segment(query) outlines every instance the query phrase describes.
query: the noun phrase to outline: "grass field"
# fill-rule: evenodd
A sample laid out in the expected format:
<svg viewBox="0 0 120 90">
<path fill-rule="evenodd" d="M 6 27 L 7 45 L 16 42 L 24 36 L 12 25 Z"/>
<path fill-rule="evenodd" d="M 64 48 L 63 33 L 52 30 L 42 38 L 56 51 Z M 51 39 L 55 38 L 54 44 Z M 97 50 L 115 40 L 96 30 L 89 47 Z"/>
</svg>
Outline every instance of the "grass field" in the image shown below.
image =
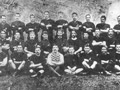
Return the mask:
<svg viewBox="0 0 120 90">
<path fill-rule="evenodd" d="M 91 75 L 87 76 L 70 76 L 54 77 L 47 77 L 40 79 L 35 79 L 31 78 L 28 76 L 18 76 L 14 77 L 8 76 L 1 76 L 0 79 L 0 90 L 120 90 L 120 76 L 113 75 L 111 76 L 105 76 L 99 75 L 101 76 L 95 75 Z"/>
</svg>

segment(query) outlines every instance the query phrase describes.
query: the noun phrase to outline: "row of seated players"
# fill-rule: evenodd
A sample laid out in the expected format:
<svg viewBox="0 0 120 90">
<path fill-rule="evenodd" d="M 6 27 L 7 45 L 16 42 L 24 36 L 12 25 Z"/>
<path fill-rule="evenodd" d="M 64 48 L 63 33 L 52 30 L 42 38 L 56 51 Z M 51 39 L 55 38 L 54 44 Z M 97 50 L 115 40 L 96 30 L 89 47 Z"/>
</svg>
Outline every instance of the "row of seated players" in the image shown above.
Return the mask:
<svg viewBox="0 0 120 90">
<path fill-rule="evenodd" d="M 2 45 L 0 45 L 0 73 L 2 74 L 5 72 L 7 72 L 13 75 L 13 76 L 16 75 L 20 74 L 23 72 L 28 72 L 31 76 L 32 77 L 57 74 L 55 75 L 60 76 L 64 74 L 77 75 L 82 74 L 84 71 L 84 74 L 98 73 L 101 72 L 106 75 L 111 75 L 111 73 L 116 72 L 114 73 L 119 74 L 120 72 L 120 44 L 117 44 L 116 43 L 114 52 L 110 50 L 107 46 L 102 46 L 100 50 L 100 53 L 96 54 L 88 44 L 83 47 L 79 52 L 80 53 L 76 53 L 75 50 L 74 46 L 69 46 L 64 50 L 64 54 L 61 53 L 60 54 L 58 45 L 55 45 L 55 43 L 52 47 L 52 51 L 47 54 L 49 55 L 46 55 L 46 54 L 38 44 L 35 48 L 35 52 L 31 54 L 30 56 L 28 52 L 24 51 L 24 47 L 20 44 L 16 46 L 16 50 L 8 57 L 4 51 L 3 50 Z"/>
<path fill-rule="evenodd" d="M 46 56 L 51 52 L 53 44 L 54 44 L 58 45 L 59 49 L 59 51 L 63 54 L 65 54 L 65 52 L 68 46 L 70 45 L 74 46 L 75 50 L 75 52 L 76 54 L 80 52 L 85 45 L 89 45 L 92 49 L 95 54 L 99 54 L 101 50 L 102 45 L 103 46 L 107 46 L 110 52 L 114 52 L 115 50 L 115 45 L 120 43 L 120 41 L 119 36 L 113 31 L 115 30 L 109 29 L 107 33 L 101 33 L 101 30 L 95 30 L 95 32 L 94 32 L 92 37 L 88 32 L 84 32 L 81 36 L 81 38 L 79 38 L 80 36 L 74 31 L 75 30 L 71 31 L 70 36 L 68 40 L 66 38 L 65 39 L 61 30 L 57 32 L 57 34 L 55 38 L 52 43 L 51 45 L 49 38 L 48 40 L 48 33 L 45 31 L 43 32 L 41 36 L 42 40 L 40 42 L 34 37 L 36 37 L 34 32 L 31 32 L 29 36 L 29 39 L 26 41 L 22 40 L 20 37 L 20 33 L 18 32 L 15 33 L 13 41 L 12 39 L 11 41 L 6 38 L 6 33 L 3 31 L 1 31 L 0 36 L 0 42 L 2 46 L 3 51 L 9 56 L 15 51 L 16 51 L 16 46 L 20 44 L 24 47 L 25 52 L 30 56 L 33 54 L 34 54 L 35 48 L 37 45 L 40 45 L 42 49 L 46 55 Z"/>
</svg>

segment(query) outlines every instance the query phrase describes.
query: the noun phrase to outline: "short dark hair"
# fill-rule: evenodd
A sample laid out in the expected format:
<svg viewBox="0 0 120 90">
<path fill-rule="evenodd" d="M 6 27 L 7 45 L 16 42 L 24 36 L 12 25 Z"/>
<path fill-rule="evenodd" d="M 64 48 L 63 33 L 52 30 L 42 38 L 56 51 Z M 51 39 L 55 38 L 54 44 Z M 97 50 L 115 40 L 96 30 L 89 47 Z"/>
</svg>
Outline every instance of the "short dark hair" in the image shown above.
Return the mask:
<svg viewBox="0 0 120 90">
<path fill-rule="evenodd" d="M 102 15 L 101 18 L 104 18 L 106 21 L 106 16 L 104 15 Z"/>
<path fill-rule="evenodd" d="M 6 15 L 2 15 L 1 18 L 4 17 L 6 17 Z"/>
<path fill-rule="evenodd" d="M 35 19 L 35 15 L 34 14 L 30 14 L 30 18 L 33 16 Z"/>
<path fill-rule="evenodd" d="M 19 13 L 14 14 L 17 15 L 21 16 L 21 14 Z"/>
<path fill-rule="evenodd" d="M 49 13 L 49 11 L 45 11 L 44 13 Z"/>
<path fill-rule="evenodd" d="M 77 15 L 79 15 L 75 12 L 73 12 L 72 15 L 75 15 L 73 14 Z"/>
</svg>

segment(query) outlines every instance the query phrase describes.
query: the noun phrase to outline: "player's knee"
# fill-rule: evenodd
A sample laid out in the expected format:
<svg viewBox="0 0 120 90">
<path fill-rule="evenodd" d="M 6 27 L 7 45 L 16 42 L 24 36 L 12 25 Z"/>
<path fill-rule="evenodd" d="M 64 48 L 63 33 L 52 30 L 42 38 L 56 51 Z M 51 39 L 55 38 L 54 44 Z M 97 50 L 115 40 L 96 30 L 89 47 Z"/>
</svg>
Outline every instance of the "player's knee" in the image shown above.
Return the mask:
<svg viewBox="0 0 120 90">
<path fill-rule="evenodd" d="M 39 73 L 42 73 L 40 74 L 44 73 L 44 70 L 40 70 Z"/>
<path fill-rule="evenodd" d="M 32 73 L 35 71 L 32 69 L 30 69 L 29 72 Z"/>
</svg>

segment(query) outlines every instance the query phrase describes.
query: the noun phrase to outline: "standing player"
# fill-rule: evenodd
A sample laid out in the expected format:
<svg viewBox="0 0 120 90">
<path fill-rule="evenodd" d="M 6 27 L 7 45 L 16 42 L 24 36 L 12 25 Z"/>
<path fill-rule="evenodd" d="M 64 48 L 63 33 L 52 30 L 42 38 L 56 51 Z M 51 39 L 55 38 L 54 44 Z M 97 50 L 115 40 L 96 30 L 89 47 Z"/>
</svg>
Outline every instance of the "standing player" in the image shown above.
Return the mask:
<svg viewBox="0 0 120 90">
<path fill-rule="evenodd" d="M 102 15 L 104 16 L 101 16 L 100 20 L 101 18 L 101 23 L 100 23 L 96 25 L 96 29 L 102 30 L 100 31 L 104 33 L 105 33 L 106 31 L 107 33 L 110 28 L 110 25 L 106 23 L 106 16 Z"/>
<path fill-rule="evenodd" d="M 58 15 L 59 19 L 55 22 L 57 31 L 60 30 L 63 32 L 63 36 L 66 40 L 67 38 L 67 29 L 68 23 L 65 19 L 64 21 L 64 17 L 63 19 L 64 13 L 62 12 L 58 12 Z"/>
<path fill-rule="evenodd" d="M 4 15 L 2 15 L 0 26 L 0 30 L 5 32 L 6 33 L 6 37 L 9 39 L 11 39 L 11 27 L 6 21 L 6 16 Z"/>
<path fill-rule="evenodd" d="M 29 40 L 29 38 L 30 32 L 34 32 L 36 36 L 36 38 L 34 39 L 38 40 L 38 33 L 40 29 L 40 24 L 35 21 L 35 16 L 36 15 L 32 14 L 30 16 L 30 22 L 26 24 L 26 32 Z"/>
<path fill-rule="evenodd" d="M 82 26 L 82 22 L 78 21 L 78 14 L 75 12 L 73 12 L 72 15 L 73 21 L 71 21 L 68 25 L 68 27 L 71 34 L 71 30 L 72 32 L 73 30 L 77 32 L 76 33 L 79 35 L 77 37 L 81 38 Z"/>
<path fill-rule="evenodd" d="M 50 43 L 52 46 L 54 34 L 53 33 L 55 28 L 55 24 L 54 20 L 50 19 L 50 16 L 49 11 L 45 11 L 44 14 L 44 18 L 45 19 L 41 20 L 41 27 L 43 31 L 47 31 L 48 33 L 48 38 L 50 42 Z"/>
<path fill-rule="evenodd" d="M 20 21 L 21 14 L 20 13 L 16 13 L 15 16 L 15 21 L 11 23 L 12 30 L 12 34 L 14 38 L 14 34 L 17 32 L 19 32 L 21 36 L 21 39 L 24 40 L 24 35 L 23 35 L 25 30 L 25 26 L 24 22 Z"/>
</svg>

